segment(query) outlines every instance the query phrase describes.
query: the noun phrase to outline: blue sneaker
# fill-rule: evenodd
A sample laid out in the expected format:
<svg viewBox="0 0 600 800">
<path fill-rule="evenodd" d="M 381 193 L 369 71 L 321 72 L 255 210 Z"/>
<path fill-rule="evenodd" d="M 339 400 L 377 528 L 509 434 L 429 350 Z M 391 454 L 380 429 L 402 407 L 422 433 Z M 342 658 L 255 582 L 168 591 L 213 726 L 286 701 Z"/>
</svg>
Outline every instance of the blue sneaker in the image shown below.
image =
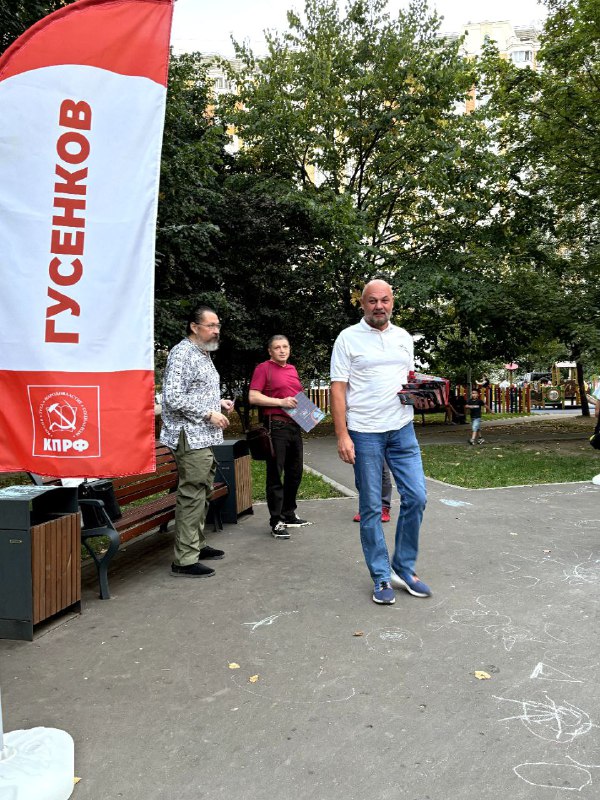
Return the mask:
<svg viewBox="0 0 600 800">
<path fill-rule="evenodd" d="M 432 592 L 430 588 L 415 575 L 409 576 L 407 574 L 399 575 L 392 570 L 391 573 L 391 583 L 394 588 L 399 589 L 404 589 L 413 596 L 422 598 L 432 596 Z"/>
<path fill-rule="evenodd" d="M 395 604 L 395 595 L 393 589 L 387 581 L 383 581 L 379 584 L 375 585 L 372 600 L 378 604 Z"/>
</svg>

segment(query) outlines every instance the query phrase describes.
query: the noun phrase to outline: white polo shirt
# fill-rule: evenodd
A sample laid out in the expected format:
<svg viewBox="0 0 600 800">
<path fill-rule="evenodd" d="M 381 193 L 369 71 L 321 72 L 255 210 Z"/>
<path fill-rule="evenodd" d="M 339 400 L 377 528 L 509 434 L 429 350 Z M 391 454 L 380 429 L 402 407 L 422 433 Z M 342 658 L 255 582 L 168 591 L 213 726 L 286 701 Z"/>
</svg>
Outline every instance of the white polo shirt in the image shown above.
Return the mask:
<svg viewBox="0 0 600 800">
<path fill-rule="evenodd" d="M 360 432 L 382 432 L 399 429 L 410 423 L 414 416 L 413 407 L 401 405 L 397 392 L 407 380 L 408 372 L 414 369 L 414 349 L 412 337 L 405 329 L 388 323 L 387 329 L 381 331 L 368 325 L 362 318 L 359 323 L 347 328 L 340 333 L 334 344 L 331 361 L 330 380 L 346 382 L 347 425 L 349 430 Z"/>
</svg>

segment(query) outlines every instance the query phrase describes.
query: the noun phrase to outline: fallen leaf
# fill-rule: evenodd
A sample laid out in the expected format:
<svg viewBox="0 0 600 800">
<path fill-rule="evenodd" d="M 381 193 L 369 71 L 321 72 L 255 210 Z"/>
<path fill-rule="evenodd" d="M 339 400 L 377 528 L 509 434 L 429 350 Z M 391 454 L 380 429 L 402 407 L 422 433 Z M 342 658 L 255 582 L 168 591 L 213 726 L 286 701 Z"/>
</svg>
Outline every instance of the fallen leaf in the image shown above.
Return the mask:
<svg viewBox="0 0 600 800">
<path fill-rule="evenodd" d="M 479 680 L 484 680 L 491 679 L 491 676 L 487 672 L 478 670 L 474 672 L 474 676 Z"/>
<path fill-rule="evenodd" d="M 249 677 L 249 682 L 254 683 L 256 683 L 259 679 L 259 675 L 257 674 Z"/>
<path fill-rule="evenodd" d="M 353 634 L 353 636 L 358 637 L 360 637 L 364 635 L 364 632 L 362 631 L 355 631 Z"/>
<path fill-rule="evenodd" d="M 229 669 L 233 669 L 232 670 L 241 668 L 240 667 L 240 665 L 235 662 L 232 662 L 228 664 Z"/>
<path fill-rule="evenodd" d="M 73 781 L 75 786 L 77 784 L 81 781 L 81 778 L 77 777 L 74 777 Z"/>
</svg>

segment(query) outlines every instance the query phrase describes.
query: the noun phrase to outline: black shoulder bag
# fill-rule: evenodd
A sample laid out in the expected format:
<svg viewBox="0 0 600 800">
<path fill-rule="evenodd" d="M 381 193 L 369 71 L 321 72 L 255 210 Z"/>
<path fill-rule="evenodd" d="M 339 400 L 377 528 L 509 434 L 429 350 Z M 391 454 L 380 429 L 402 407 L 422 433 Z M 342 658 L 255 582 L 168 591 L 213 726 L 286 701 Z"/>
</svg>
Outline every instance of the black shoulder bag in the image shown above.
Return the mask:
<svg viewBox="0 0 600 800">
<path fill-rule="evenodd" d="M 254 460 L 261 461 L 266 461 L 275 458 L 275 454 L 271 437 L 270 426 L 270 414 L 269 417 L 268 427 L 263 424 L 252 426 L 246 433 L 246 439 L 251 456 Z M 266 392 L 270 391 L 270 384 L 271 368 L 269 364 L 267 376 L 267 381 Z"/>
<path fill-rule="evenodd" d="M 117 499 L 112 481 L 108 479 L 99 479 L 88 482 L 86 479 L 78 488 L 78 495 L 80 499 L 86 499 L 101 500 L 104 505 L 104 509 L 111 521 L 115 521 L 122 516 L 121 509 Z M 100 512 L 97 519 L 97 523 L 102 523 L 104 519 Z M 94 512 L 99 510 L 95 507 Z"/>
</svg>

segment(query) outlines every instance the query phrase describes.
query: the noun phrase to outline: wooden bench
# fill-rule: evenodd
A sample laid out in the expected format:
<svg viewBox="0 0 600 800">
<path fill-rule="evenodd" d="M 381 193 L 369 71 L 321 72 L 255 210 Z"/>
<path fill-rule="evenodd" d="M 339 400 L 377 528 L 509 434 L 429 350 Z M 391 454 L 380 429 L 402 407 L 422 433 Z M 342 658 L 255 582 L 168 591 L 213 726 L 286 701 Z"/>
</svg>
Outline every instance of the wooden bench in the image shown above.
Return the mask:
<svg viewBox="0 0 600 800">
<path fill-rule="evenodd" d="M 121 509 L 122 515 L 114 521 L 110 519 L 101 500 L 80 498 L 79 502 L 82 516 L 81 540 L 96 564 L 99 582 L 101 599 L 109 599 L 108 574 L 109 564 L 121 545 L 151 530 L 158 529 L 165 531 L 169 522 L 175 518 L 176 492 L 178 477 L 177 466 L 170 448 L 156 442 L 156 472 L 111 479 Z M 229 488 L 217 466 L 217 475 L 209 500 L 215 531 L 222 529 L 221 507 L 229 492 Z M 98 555 L 90 544 L 90 540 L 104 536 L 109 539 L 109 548 Z M 32 480 L 39 485 L 55 483 L 60 479 L 46 478 L 31 474 Z"/>
</svg>

